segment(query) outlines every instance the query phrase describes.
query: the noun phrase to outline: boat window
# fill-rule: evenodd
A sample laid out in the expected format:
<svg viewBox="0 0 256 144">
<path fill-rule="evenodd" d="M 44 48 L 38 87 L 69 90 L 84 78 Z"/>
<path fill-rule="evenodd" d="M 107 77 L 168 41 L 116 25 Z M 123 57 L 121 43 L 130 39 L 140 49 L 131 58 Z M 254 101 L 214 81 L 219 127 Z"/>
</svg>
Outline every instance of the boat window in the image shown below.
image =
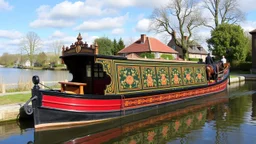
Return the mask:
<svg viewBox="0 0 256 144">
<path fill-rule="evenodd" d="M 91 65 L 86 65 L 86 73 L 87 77 L 91 77 Z"/>
<path fill-rule="evenodd" d="M 104 77 L 104 73 L 103 68 L 101 64 L 95 64 L 94 67 L 94 77 L 97 78 L 103 78 Z"/>
</svg>

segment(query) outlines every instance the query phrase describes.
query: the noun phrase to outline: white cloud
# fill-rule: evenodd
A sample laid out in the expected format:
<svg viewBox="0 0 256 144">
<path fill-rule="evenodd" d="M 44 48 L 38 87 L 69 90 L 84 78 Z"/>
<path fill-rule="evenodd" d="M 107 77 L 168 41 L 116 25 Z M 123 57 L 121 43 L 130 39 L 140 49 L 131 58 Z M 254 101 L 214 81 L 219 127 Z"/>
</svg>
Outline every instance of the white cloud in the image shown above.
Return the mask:
<svg viewBox="0 0 256 144">
<path fill-rule="evenodd" d="M 31 27 L 35 28 L 46 27 L 50 27 L 59 28 L 72 26 L 75 22 L 76 19 L 81 18 L 92 16 L 99 16 L 111 14 L 115 13 L 117 12 L 113 9 L 105 8 L 102 7 L 102 3 L 98 2 L 92 2 L 92 0 L 88 0 L 84 2 L 80 1 L 78 1 L 73 3 L 69 1 L 65 1 L 57 4 L 53 7 L 52 7 L 48 5 L 44 5 L 40 6 L 37 10 L 38 18 L 32 22 L 30 24 Z"/>
<path fill-rule="evenodd" d="M 14 30 L 0 30 L 0 38 L 2 38 L 13 39 L 22 37 L 23 34 L 21 32 Z"/>
<path fill-rule="evenodd" d="M 77 35 L 71 35 L 73 36 L 67 35 L 65 34 L 60 37 L 53 37 L 53 35 L 57 34 L 55 33 L 60 33 L 64 34 L 62 32 L 56 31 L 52 34 L 48 37 L 49 38 L 43 40 L 44 47 L 46 48 L 48 52 L 53 51 L 51 47 L 51 44 L 57 41 L 61 42 L 65 47 L 70 46 L 71 44 L 76 42 L 77 40 Z M 98 38 L 98 36 L 90 36 L 89 34 L 85 33 L 81 33 L 83 42 L 87 42 L 89 45 L 93 43 L 94 39 Z"/>
<path fill-rule="evenodd" d="M 241 27 L 245 30 L 243 31 L 251 31 L 255 29 L 256 29 L 256 21 L 244 21 L 246 22 L 242 22 L 240 23 Z"/>
<path fill-rule="evenodd" d="M 144 19 L 146 18 L 143 19 L 139 21 L 138 22 L 135 28 L 136 31 L 139 32 L 147 32 L 149 28 L 150 20 L 148 19 Z"/>
<path fill-rule="evenodd" d="M 9 4 L 9 3 L 4 0 L 0 0 L 0 11 L 3 10 L 10 10 L 14 7 L 10 5 Z"/>
<path fill-rule="evenodd" d="M 52 38 L 62 38 L 66 36 L 66 34 L 62 32 L 57 30 L 58 31 L 56 31 L 49 37 Z"/>
<path fill-rule="evenodd" d="M 129 7 L 136 7 L 153 8 L 158 6 L 162 6 L 167 4 L 170 2 L 167 0 L 150 0 L 152 1 L 144 0 L 103 0 L 105 5 L 114 7 L 118 8 Z"/>
<path fill-rule="evenodd" d="M 75 24 L 73 21 L 67 21 L 59 19 L 59 20 L 43 19 L 38 19 L 34 21 L 29 24 L 31 26 L 29 27 L 38 28 L 48 27 L 57 28 L 62 28 L 71 26 Z"/>
<path fill-rule="evenodd" d="M 255 0 L 239 0 L 238 3 L 240 7 L 241 10 L 245 12 L 250 12 L 248 11 L 256 10 Z"/>
<path fill-rule="evenodd" d="M 111 33 L 115 35 L 123 34 L 124 33 L 124 29 L 122 28 L 117 28 L 113 29 Z"/>
<path fill-rule="evenodd" d="M 97 20 L 93 20 L 85 21 L 81 24 L 74 28 L 75 30 L 82 31 L 96 31 L 110 29 L 122 27 L 125 22 L 126 21 L 128 17 L 128 12 L 126 15 L 117 17 L 108 17 Z"/>
</svg>

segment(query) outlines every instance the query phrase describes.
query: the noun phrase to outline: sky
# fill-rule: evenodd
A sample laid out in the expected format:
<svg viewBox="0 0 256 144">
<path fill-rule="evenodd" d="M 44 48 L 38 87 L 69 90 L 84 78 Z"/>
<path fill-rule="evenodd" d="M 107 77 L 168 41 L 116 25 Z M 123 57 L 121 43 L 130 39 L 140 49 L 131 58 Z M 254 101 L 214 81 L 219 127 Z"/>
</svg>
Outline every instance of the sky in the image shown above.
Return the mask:
<svg viewBox="0 0 256 144">
<path fill-rule="evenodd" d="M 87 0 L 83 1 L 65 0 L 67 1 L 59 0 L 28 0 L 24 1 L 20 0 L 0 0 L 0 55 L 4 53 L 20 53 L 21 49 L 21 39 L 29 32 L 34 32 L 38 34 L 43 43 L 40 51 L 52 52 L 53 50 L 50 45 L 56 41 L 60 41 L 67 46 L 76 41 L 76 38 L 79 32 L 82 34 L 83 40 L 90 44 L 91 44 L 95 38 L 105 36 L 111 39 L 117 39 L 122 38 L 127 46 L 129 44 L 140 38 L 140 34 L 146 34 L 147 36 L 154 37 L 160 40 L 164 43 L 166 43 L 172 38 L 164 33 L 156 34 L 147 30 L 150 22 L 150 17 L 154 9 L 155 8 L 163 6 L 167 4 L 169 0 Z M 239 23 L 245 31 L 251 31 L 256 29 L 256 7 L 255 0 L 242 0 L 238 1 L 240 9 L 247 15 L 245 21 Z M 201 44 L 207 49 L 205 40 L 210 37 L 210 29 L 205 27 L 199 27 L 193 32 L 200 37 L 199 42 Z M 210 13 L 204 10 L 202 15 L 206 16 Z"/>
</svg>

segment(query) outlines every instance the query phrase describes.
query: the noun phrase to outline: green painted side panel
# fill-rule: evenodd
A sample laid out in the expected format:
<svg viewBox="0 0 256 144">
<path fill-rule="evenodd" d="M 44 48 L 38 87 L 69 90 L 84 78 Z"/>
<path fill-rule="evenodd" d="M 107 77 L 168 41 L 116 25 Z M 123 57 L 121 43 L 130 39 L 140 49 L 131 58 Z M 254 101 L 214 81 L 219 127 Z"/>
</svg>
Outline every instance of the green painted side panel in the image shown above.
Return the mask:
<svg viewBox="0 0 256 144">
<path fill-rule="evenodd" d="M 111 79 L 111 83 L 107 87 L 105 91 L 105 95 L 135 93 L 168 89 L 174 89 L 178 87 L 186 87 L 199 85 L 203 85 L 207 84 L 205 64 L 181 63 L 146 61 L 124 60 L 113 60 L 109 59 L 97 58 L 96 63 L 102 64 L 105 72 L 109 75 Z"/>
</svg>

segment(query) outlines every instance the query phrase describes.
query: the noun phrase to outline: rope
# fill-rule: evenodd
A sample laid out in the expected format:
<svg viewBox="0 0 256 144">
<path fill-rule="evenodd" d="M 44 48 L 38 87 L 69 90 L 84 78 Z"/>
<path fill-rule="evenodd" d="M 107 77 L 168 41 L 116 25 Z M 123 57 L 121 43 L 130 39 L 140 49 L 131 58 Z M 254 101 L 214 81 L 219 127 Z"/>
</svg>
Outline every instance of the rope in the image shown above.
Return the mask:
<svg viewBox="0 0 256 144">
<path fill-rule="evenodd" d="M 38 83 L 41 85 L 51 90 L 53 90 L 53 89 L 41 83 Z"/>
</svg>

